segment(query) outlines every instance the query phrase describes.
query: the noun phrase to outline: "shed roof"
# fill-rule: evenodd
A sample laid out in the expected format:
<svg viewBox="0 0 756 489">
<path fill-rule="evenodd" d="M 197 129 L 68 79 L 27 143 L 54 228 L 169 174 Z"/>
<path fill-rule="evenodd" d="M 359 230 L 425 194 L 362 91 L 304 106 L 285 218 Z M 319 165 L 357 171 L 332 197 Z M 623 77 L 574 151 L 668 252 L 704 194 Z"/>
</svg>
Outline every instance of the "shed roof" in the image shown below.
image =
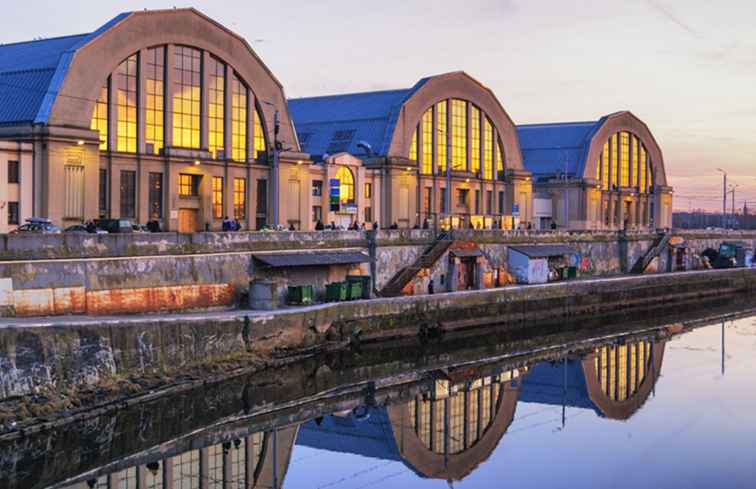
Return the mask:
<svg viewBox="0 0 756 489">
<path fill-rule="evenodd" d="M 0 45 L 0 126 L 19 123 L 46 123 L 53 105 L 64 80 L 72 59 L 77 50 L 130 15 L 124 12 L 91 33 Z"/>
<path fill-rule="evenodd" d="M 525 167 L 533 173 L 535 177 L 551 175 L 567 172 L 570 176 L 580 177 L 584 174 L 585 163 L 593 136 L 603 124 L 608 116 L 595 121 L 550 123 L 521 125 L 517 126 L 517 130 Z"/>
<path fill-rule="evenodd" d="M 507 250 L 518 252 L 531 258 L 543 258 L 575 254 L 578 252 L 569 246 L 561 245 L 528 245 L 524 246 L 509 246 Z"/>
<path fill-rule="evenodd" d="M 354 155 L 366 155 L 364 150 L 356 145 L 362 140 L 371 146 L 374 156 L 385 156 L 388 152 L 396 123 L 401 109 L 408 99 L 430 79 L 425 77 L 411 88 L 293 99 L 289 99 L 289 109 L 297 128 L 298 138 L 303 150 L 314 155 L 333 154 L 343 152 L 348 152 Z"/>
<path fill-rule="evenodd" d="M 266 265 L 275 268 L 309 266 L 324 266 L 350 264 L 365 263 L 370 261 L 370 257 L 364 253 L 356 251 L 338 251 L 312 252 L 309 251 L 305 252 L 271 253 L 254 253 L 252 256 Z"/>
</svg>

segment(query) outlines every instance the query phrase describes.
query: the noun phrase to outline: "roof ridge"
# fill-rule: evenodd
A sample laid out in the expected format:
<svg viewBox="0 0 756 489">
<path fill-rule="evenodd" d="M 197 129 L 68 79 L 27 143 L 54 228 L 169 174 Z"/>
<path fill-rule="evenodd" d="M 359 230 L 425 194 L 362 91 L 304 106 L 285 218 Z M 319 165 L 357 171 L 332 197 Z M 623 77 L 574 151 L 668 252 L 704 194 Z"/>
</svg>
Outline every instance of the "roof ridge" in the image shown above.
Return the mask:
<svg viewBox="0 0 756 489">
<path fill-rule="evenodd" d="M 344 97 L 366 95 L 378 94 L 382 93 L 401 92 L 405 92 L 411 90 L 411 86 L 410 88 L 405 88 L 389 89 L 357 92 L 341 93 L 326 95 L 321 95 L 301 97 L 297 97 L 288 99 L 289 102 L 296 101 L 310 100 L 319 99 L 329 98 Z"/>
<path fill-rule="evenodd" d="M 66 35 L 53 37 L 49 38 L 35 39 L 23 41 L 18 41 L 7 43 L 0 43 L 0 48 L 12 46 L 17 46 L 23 44 L 29 44 L 49 41 L 60 40 L 69 38 L 90 36 L 92 32 L 88 33 L 83 33 Z"/>
</svg>

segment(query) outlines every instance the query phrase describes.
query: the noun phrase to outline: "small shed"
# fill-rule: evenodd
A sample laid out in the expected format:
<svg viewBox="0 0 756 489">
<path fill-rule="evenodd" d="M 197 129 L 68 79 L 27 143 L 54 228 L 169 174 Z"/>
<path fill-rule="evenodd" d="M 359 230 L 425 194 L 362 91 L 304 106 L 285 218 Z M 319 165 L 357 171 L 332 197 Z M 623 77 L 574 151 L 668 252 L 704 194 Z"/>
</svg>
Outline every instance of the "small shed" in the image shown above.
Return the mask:
<svg viewBox="0 0 756 489">
<path fill-rule="evenodd" d="M 509 271 L 518 283 L 531 284 L 542 284 L 548 282 L 550 275 L 554 276 L 551 272 L 555 270 L 562 270 L 569 267 L 572 257 L 578 253 L 574 249 L 564 245 L 527 245 L 523 246 L 508 246 L 508 265 Z"/>
</svg>

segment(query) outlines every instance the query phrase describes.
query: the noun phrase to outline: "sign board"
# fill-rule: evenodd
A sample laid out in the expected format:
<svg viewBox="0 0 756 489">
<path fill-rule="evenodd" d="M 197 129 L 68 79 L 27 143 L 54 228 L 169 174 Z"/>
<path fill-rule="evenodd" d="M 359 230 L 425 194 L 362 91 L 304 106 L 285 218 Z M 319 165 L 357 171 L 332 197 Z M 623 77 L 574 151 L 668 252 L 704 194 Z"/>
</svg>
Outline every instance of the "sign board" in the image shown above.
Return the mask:
<svg viewBox="0 0 756 489">
<path fill-rule="evenodd" d="M 513 203 L 512 211 L 512 215 L 516 217 L 519 216 L 519 204 L 517 203 Z"/>
<path fill-rule="evenodd" d="M 329 179 L 329 210 L 332 212 L 340 212 L 340 179 Z"/>
<path fill-rule="evenodd" d="M 358 208 L 356 204 L 346 204 L 342 210 L 342 212 L 344 212 L 350 214 L 357 214 L 358 212 Z"/>
</svg>

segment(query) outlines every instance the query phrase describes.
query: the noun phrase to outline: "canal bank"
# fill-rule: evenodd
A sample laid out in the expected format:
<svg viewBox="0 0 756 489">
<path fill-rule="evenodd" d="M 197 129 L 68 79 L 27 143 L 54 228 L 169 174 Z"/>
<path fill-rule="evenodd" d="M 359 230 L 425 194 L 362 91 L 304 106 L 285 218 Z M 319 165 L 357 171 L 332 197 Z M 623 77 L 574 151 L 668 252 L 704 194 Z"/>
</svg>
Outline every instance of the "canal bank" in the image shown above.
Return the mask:
<svg viewBox="0 0 756 489">
<path fill-rule="evenodd" d="M 326 304 L 271 312 L 247 311 L 221 311 L 198 314 L 133 316 L 128 318 L 74 317 L 4 319 L 0 325 L 0 401 L 28 395 L 67 392 L 74 396 L 79 389 L 91 390 L 103 385 L 118 386 L 120 381 L 128 378 L 127 389 L 140 390 L 140 383 L 164 383 L 185 374 L 199 378 L 217 372 L 242 368 L 251 364 L 264 368 L 272 360 L 324 350 L 338 350 L 353 345 L 363 345 L 404 338 L 436 338 L 448 332 L 491 326 L 498 330 L 520 330 L 623 311 L 634 314 L 687 304 L 693 307 L 716 298 L 750 297 L 756 289 L 756 269 L 732 269 L 583 280 L 535 286 L 516 286 L 497 289 Z"/>
</svg>

